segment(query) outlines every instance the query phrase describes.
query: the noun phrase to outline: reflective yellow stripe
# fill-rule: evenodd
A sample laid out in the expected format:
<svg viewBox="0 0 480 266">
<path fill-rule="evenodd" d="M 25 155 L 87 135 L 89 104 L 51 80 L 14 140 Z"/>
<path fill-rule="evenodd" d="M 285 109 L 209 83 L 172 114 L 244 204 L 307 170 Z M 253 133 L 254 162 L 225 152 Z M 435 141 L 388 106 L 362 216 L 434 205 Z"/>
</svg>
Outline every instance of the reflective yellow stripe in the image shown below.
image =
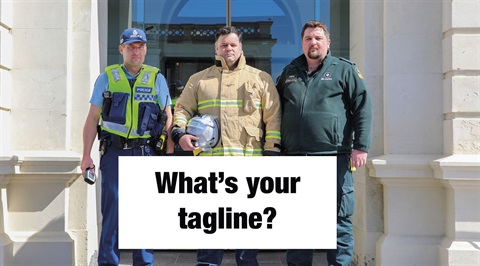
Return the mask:
<svg viewBox="0 0 480 266">
<path fill-rule="evenodd" d="M 228 100 L 212 99 L 208 99 L 210 100 L 206 100 L 198 102 L 198 110 L 199 110 L 211 107 L 228 107 L 226 106 L 235 107 L 242 107 L 242 100 Z"/>
<path fill-rule="evenodd" d="M 115 131 L 120 132 L 126 134 L 128 134 L 129 128 L 128 126 L 124 126 L 124 125 L 112 122 L 104 121 L 102 119 L 101 124 L 101 126 L 103 129 Z"/>
<path fill-rule="evenodd" d="M 259 148 L 255 149 L 244 148 L 226 147 L 218 147 L 212 149 L 214 150 L 210 151 L 204 151 L 199 154 L 201 156 L 223 156 L 227 155 L 234 156 L 262 156 L 263 152 L 263 150 Z"/>
<path fill-rule="evenodd" d="M 146 130 L 142 136 L 139 135 L 136 130 L 132 130 L 130 133 L 130 138 L 147 138 L 151 137 L 150 134 L 150 130 Z"/>
<path fill-rule="evenodd" d="M 280 131 L 268 131 L 266 132 L 266 136 L 265 138 L 279 139 L 279 140 L 281 139 L 281 135 Z"/>
<path fill-rule="evenodd" d="M 174 124 L 181 123 L 187 124 L 187 120 L 185 118 L 181 117 L 176 117 L 174 120 Z"/>
<path fill-rule="evenodd" d="M 210 100 L 206 100 L 198 102 L 197 110 L 201 110 L 206 108 L 217 107 L 235 107 L 239 108 L 243 107 L 243 100 L 228 100 L 212 99 L 208 99 Z M 255 105 L 257 109 L 261 109 L 263 105 L 259 102 L 255 102 Z"/>
</svg>

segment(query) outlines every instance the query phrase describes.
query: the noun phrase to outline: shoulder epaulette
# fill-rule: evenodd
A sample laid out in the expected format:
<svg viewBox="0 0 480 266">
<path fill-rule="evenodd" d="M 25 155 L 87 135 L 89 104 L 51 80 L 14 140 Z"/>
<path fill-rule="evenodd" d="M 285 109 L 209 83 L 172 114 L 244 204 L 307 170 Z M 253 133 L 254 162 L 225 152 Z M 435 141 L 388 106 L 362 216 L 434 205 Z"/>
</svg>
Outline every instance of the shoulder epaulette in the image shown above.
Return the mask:
<svg viewBox="0 0 480 266">
<path fill-rule="evenodd" d="M 160 73 L 161 72 L 159 68 L 152 66 L 144 64 L 143 65 L 144 69 L 152 69 L 152 72 L 155 72 Z"/>
<path fill-rule="evenodd" d="M 355 65 L 355 63 L 345 58 L 341 57 L 339 57 L 339 59 L 352 65 Z"/>
</svg>

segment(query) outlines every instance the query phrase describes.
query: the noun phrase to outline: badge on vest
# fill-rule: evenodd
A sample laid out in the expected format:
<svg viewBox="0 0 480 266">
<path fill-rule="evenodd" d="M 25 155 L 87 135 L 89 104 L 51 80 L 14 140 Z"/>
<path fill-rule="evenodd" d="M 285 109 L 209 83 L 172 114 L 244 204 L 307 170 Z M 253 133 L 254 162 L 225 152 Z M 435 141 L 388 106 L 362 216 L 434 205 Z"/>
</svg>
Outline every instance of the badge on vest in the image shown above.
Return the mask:
<svg viewBox="0 0 480 266">
<path fill-rule="evenodd" d="M 142 77 L 141 82 L 143 84 L 148 84 L 150 77 L 150 73 L 148 72 L 144 72 Z"/>
<path fill-rule="evenodd" d="M 136 87 L 136 91 L 134 92 L 139 93 L 150 93 L 152 92 L 152 88 L 148 87 Z"/>
</svg>

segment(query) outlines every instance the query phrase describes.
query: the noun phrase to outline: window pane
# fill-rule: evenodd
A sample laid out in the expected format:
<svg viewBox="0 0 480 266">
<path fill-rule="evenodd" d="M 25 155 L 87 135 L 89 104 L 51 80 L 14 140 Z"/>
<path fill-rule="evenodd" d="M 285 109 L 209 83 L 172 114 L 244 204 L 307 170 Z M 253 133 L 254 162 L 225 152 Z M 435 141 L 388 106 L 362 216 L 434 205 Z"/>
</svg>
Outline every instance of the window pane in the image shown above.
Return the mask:
<svg viewBox="0 0 480 266">
<path fill-rule="evenodd" d="M 248 64 L 266 71 L 271 74 L 274 79 L 278 76 L 285 65 L 302 53 L 301 44 L 301 29 L 304 23 L 313 18 L 324 22 L 329 26 L 332 40 L 331 48 L 334 55 L 348 57 L 349 44 L 348 19 L 348 0 L 231 0 L 231 17 L 232 25 L 243 31 L 243 48 Z M 226 24 L 226 0 L 181 0 L 177 1 L 159 0 L 132 0 L 132 25 L 145 29 L 147 33 L 148 45 L 148 54 L 146 60 L 146 64 L 160 67 L 169 82 L 179 81 L 184 84 L 192 74 L 212 65 L 214 57 L 214 35 L 216 30 Z M 180 92 L 171 89 L 172 97 L 178 96 Z"/>
</svg>

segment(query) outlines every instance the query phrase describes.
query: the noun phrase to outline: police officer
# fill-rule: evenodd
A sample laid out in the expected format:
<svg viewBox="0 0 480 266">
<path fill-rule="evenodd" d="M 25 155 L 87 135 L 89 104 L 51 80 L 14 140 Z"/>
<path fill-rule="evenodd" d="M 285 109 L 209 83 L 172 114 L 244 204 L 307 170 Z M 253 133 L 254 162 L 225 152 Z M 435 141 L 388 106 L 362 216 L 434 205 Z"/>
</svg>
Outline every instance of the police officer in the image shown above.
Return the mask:
<svg viewBox="0 0 480 266">
<path fill-rule="evenodd" d="M 100 169 L 102 173 L 101 186 L 101 212 L 103 217 L 98 259 L 98 265 L 119 265 L 118 234 L 118 156 L 142 156 L 155 155 L 153 146 L 163 132 L 169 132 L 172 120 L 169 92 L 165 78 L 157 68 L 149 66 L 143 64 L 147 50 L 147 42 L 145 33 L 142 29 L 129 28 L 122 33 L 118 49 L 123 58 L 123 64 L 119 64 L 108 66 L 95 82 L 94 89 L 90 102 L 90 109 L 84 126 L 83 137 L 83 156 L 81 165 L 82 173 L 88 168 L 95 168 L 91 155 L 91 150 L 97 131 L 97 125 L 101 125 L 99 135 L 101 152 Z M 153 250 L 133 250 L 133 265 L 153 265 Z M 173 153 L 173 142 L 167 140 L 167 153 Z M 160 118 L 166 114 L 166 121 Z"/>
<path fill-rule="evenodd" d="M 350 265 L 352 260 L 354 239 L 351 218 L 354 209 L 353 180 L 352 169 L 366 165 L 367 153 L 371 144 L 372 108 L 368 93 L 362 76 L 353 63 L 345 59 L 333 57 L 329 50 L 330 42 L 328 30 L 325 24 L 317 21 L 309 21 L 302 28 L 302 47 L 303 53 L 286 66 L 277 80 L 277 88 L 279 92 L 283 109 L 281 126 L 282 144 L 287 155 L 332 155 L 337 157 L 337 249 L 327 251 L 327 257 L 328 265 Z M 313 250 L 287 250 L 287 265 L 296 266 L 312 265 Z"/>
</svg>

